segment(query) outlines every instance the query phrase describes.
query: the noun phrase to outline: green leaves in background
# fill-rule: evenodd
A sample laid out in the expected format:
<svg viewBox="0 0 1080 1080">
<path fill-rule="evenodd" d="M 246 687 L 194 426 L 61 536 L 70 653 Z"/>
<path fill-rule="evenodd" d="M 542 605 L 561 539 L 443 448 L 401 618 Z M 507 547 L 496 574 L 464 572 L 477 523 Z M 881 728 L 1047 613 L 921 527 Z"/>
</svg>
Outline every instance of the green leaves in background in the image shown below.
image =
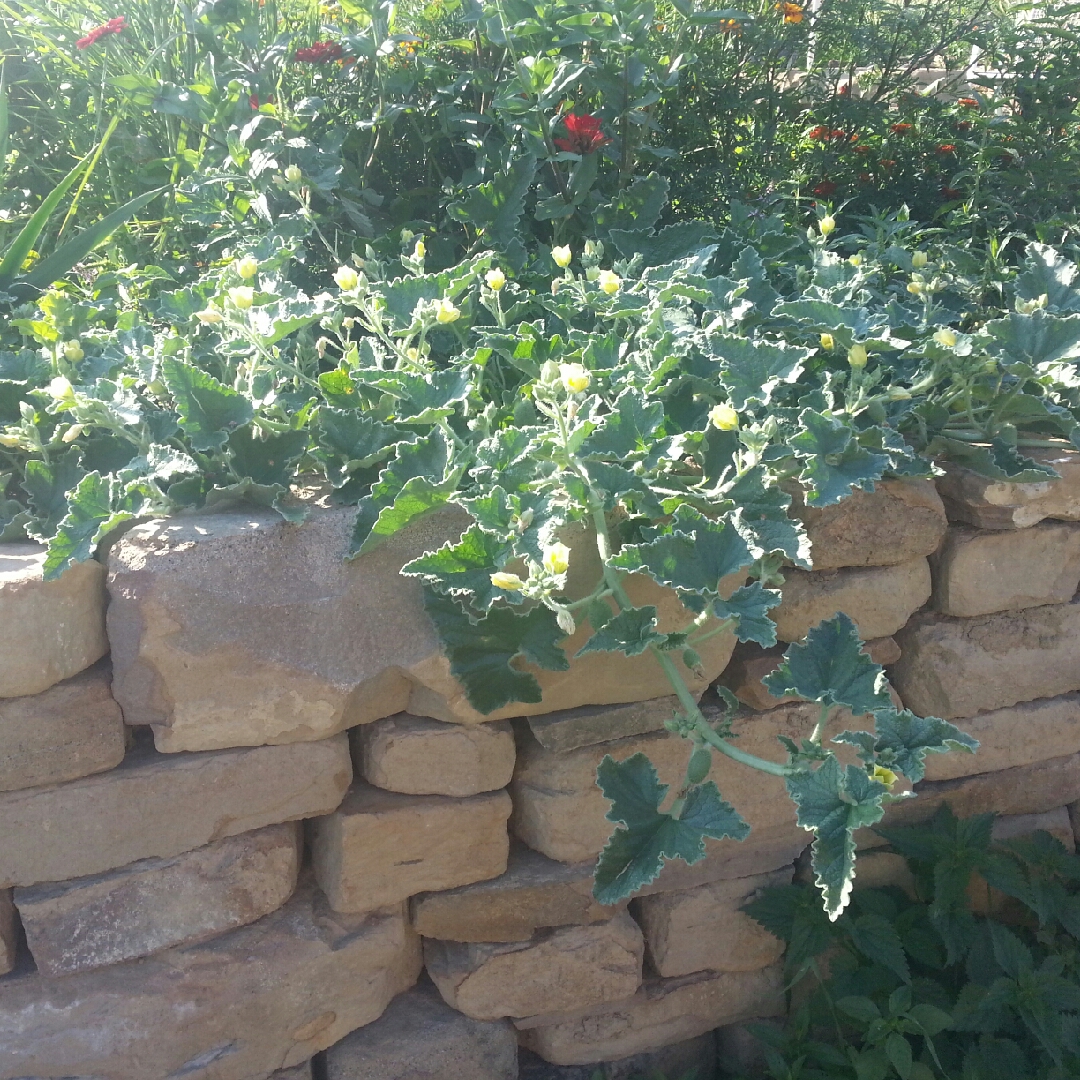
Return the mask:
<svg viewBox="0 0 1080 1080">
<path fill-rule="evenodd" d="M 255 413 L 252 404 L 247 397 L 221 383 L 211 375 L 194 366 L 172 358 L 165 358 L 162 363 L 162 377 L 176 405 L 180 425 L 187 435 L 194 449 L 202 451 L 219 450 L 225 445 L 231 431 L 249 422 Z"/>
<path fill-rule="evenodd" d="M 803 463 L 800 479 L 808 488 L 806 499 L 808 505 L 825 506 L 834 504 L 851 494 L 856 487 L 873 492 L 875 481 L 881 479 L 890 464 L 889 455 L 872 452 L 862 447 L 856 439 L 850 426 L 835 418 L 807 408 L 799 416 L 801 429 L 788 443 Z"/>
</svg>

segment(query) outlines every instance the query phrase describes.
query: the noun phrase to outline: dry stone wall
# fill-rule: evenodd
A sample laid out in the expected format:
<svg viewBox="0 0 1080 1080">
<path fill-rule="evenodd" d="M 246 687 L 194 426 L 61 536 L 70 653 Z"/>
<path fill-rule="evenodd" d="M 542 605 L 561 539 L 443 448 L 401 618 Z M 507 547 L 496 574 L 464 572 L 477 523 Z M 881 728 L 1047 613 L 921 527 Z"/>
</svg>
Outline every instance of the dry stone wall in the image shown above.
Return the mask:
<svg viewBox="0 0 1080 1080">
<path fill-rule="evenodd" d="M 654 1070 L 712 1078 L 718 1055 L 735 1062 L 749 1052 L 744 1022 L 782 1015 L 781 945 L 739 910 L 752 895 L 797 875 L 808 840 L 779 781 L 719 759 L 711 775 L 754 828 L 747 842 L 710 841 L 699 864 L 672 863 L 633 901 L 604 908 L 591 895 L 592 866 L 612 827 L 594 776 L 602 757 L 648 752 L 666 783 L 682 775 L 686 749 L 663 730 L 676 702 L 649 660 L 593 653 L 562 673 L 540 672 L 544 702 L 480 717 L 462 697 L 402 563 L 463 529 L 459 512 L 436 514 L 355 562 L 343 562 L 350 512 L 325 508 L 297 527 L 258 512 L 146 522 L 125 534 L 107 556 L 43 583 L 41 550 L 27 544 L 0 547 L 0 1080 L 89 1077 L 99 1080 L 572 1080 L 624 1080 Z M 1045 828 L 1072 847 L 1080 809 L 1080 455 L 1065 456 L 1059 484 L 995 485 L 953 466 L 937 481 L 889 481 L 827 510 L 796 506 L 812 540 L 815 570 L 790 572 L 776 616 L 782 642 L 841 610 L 853 618 L 904 706 L 952 720 L 981 741 L 979 754 L 931 756 L 918 799 L 890 807 L 890 820 L 918 821 L 946 801 L 961 813 L 996 809 L 1000 838 Z M 814 709 L 770 695 L 761 682 L 783 655 L 717 635 L 689 687 L 709 710 L 719 681 L 745 705 L 734 725 L 745 750 L 780 760 L 778 737 L 805 734 Z M 856 884 L 909 883 L 903 863 L 866 833 Z M 673 619 L 680 602 L 644 579 L 630 581 L 631 594 Z"/>
</svg>

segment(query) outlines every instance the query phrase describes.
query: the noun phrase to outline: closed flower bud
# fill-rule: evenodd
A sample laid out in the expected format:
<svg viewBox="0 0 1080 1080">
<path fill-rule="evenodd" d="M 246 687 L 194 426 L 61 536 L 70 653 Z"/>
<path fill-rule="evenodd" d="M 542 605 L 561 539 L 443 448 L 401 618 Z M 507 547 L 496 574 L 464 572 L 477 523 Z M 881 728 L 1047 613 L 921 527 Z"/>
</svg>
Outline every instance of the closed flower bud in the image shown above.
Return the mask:
<svg viewBox="0 0 1080 1080">
<path fill-rule="evenodd" d="M 564 574 L 568 569 L 570 554 L 570 548 L 562 543 L 556 543 L 544 549 L 543 560 L 543 565 L 551 574 Z"/>
<path fill-rule="evenodd" d="M 921 269 L 927 266 L 928 262 L 928 257 L 926 252 L 919 250 L 913 253 L 912 258 L 912 264 L 915 269 Z"/>
<path fill-rule="evenodd" d="M 228 294 L 230 300 L 239 310 L 246 310 L 252 307 L 254 299 L 254 289 L 249 286 L 237 286 L 229 289 Z"/>
<path fill-rule="evenodd" d="M 835 341 L 833 335 L 830 333 L 824 332 L 820 334 L 820 342 L 821 348 L 827 351 L 832 351 L 835 347 Z"/>
<path fill-rule="evenodd" d="M 563 386 L 568 393 L 580 393 L 586 390 L 591 382 L 591 373 L 579 363 L 559 364 L 559 376 Z"/>
<path fill-rule="evenodd" d="M 601 270 L 597 278 L 597 283 L 600 289 L 609 295 L 613 295 L 618 292 L 621 285 L 621 278 L 610 270 Z"/>
<path fill-rule="evenodd" d="M 224 317 L 220 311 L 211 307 L 209 307 L 201 311 L 195 313 L 196 318 L 205 325 L 213 325 L 221 323 Z"/>
<path fill-rule="evenodd" d="M 61 441 L 67 445 L 79 438 L 84 430 L 84 425 L 80 424 L 74 424 L 66 430 L 61 437 Z"/>
<path fill-rule="evenodd" d="M 359 274 L 352 266 L 339 266 L 334 274 L 334 279 L 340 289 L 346 292 L 354 291 L 358 287 L 359 281 Z"/>
<path fill-rule="evenodd" d="M 557 295 L 562 281 L 562 279 L 558 278 L 553 278 L 551 282 L 551 292 L 553 296 Z"/>
<path fill-rule="evenodd" d="M 289 165 L 284 171 L 284 175 L 287 182 L 291 184 L 298 184 L 302 178 L 302 173 L 299 167 L 295 165 Z"/>
<path fill-rule="evenodd" d="M 863 345 L 855 344 L 848 351 L 847 359 L 850 366 L 854 369 L 861 369 L 866 366 L 868 359 L 868 354 L 866 349 Z"/>
<path fill-rule="evenodd" d="M 902 401 L 909 400 L 913 397 L 910 391 L 902 387 L 891 387 L 888 392 L 888 398 L 892 401 Z"/>
<path fill-rule="evenodd" d="M 235 265 L 236 272 L 245 281 L 255 277 L 259 270 L 259 263 L 254 257 L 246 256 L 237 261 Z"/>
<path fill-rule="evenodd" d="M 418 348 L 414 347 L 410 347 L 406 351 L 407 358 L 412 362 L 418 362 L 420 358 L 420 353 Z"/>
<path fill-rule="evenodd" d="M 524 581 L 516 574 L 504 572 L 497 572 L 490 575 L 491 583 L 496 587 L 504 590 L 513 592 L 520 591 L 524 588 Z"/>
<path fill-rule="evenodd" d="M 926 290 L 926 282 L 918 275 L 913 275 L 912 279 L 907 286 L 907 291 L 912 294 L 918 296 L 923 295 Z"/>
<path fill-rule="evenodd" d="M 316 343 L 316 351 L 320 360 L 325 357 L 330 341 L 325 337 L 320 337 Z"/>
<path fill-rule="evenodd" d="M 714 406 L 709 413 L 709 421 L 713 426 L 722 431 L 733 431 L 739 429 L 739 419 L 737 411 L 729 404 L 721 403 Z"/>
<path fill-rule="evenodd" d="M 417 239 L 414 248 L 413 255 L 413 259 L 417 261 L 421 261 L 425 259 L 426 255 L 426 246 L 423 239 Z"/>
<path fill-rule="evenodd" d="M 561 268 L 566 268 L 570 264 L 572 257 L 572 253 L 569 246 L 557 246 L 552 249 L 552 257 L 556 264 Z"/>
<path fill-rule="evenodd" d="M 59 376 L 52 379 L 48 387 L 48 393 L 56 400 L 65 400 L 74 398 L 74 391 L 69 379 Z"/>
<path fill-rule="evenodd" d="M 957 342 L 957 335 L 951 328 L 943 327 L 936 331 L 933 336 L 933 340 L 940 345 L 947 348 L 951 348 L 955 346 Z"/>
<path fill-rule="evenodd" d="M 489 270 L 486 274 L 485 281 L 488 287 L 493 291 L 498 292 L 503 289 L 506 283 L 506 278 L 504 272 L 498 268 Z"/>
<path fill-rule="evenodd" d="M 63 347 L 63 352 L 65 359 L 72 363 L 76 363 L 82 360 L 85 354 L 77 338 L 66 341 Z"/>
<path fill-rule="evenodd" d="M 834 231 L 836 227 L 835 219 L 831 215 L 827 215 L 820 219 L 818 225 L 820 233 L 825 238 Z"/>
<path fill-rule="evenodd" d="M 460 317 L 461 313 L 459 309 L 447 298 L 443 298 L 438 303 L 436 310 L 436 319 L 439 324 L 449 324 L 454 322 Z"/>
<path fill-rule="evenodd" d="M 567 635 L 572 635 L 576 629 L 576 624 L 571 612 L 564 608 L 559 608 L 556 614 L 558 627 Z"/>
</svg>

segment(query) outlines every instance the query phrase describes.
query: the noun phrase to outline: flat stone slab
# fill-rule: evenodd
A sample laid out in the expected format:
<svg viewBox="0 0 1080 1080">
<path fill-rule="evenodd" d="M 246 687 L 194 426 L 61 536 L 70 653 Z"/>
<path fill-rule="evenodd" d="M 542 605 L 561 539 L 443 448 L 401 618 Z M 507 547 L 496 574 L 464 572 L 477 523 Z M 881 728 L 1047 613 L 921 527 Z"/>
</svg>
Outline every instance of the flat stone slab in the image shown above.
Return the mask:
<svg viewBox="0 0 1080 1080">
<path fill-rule="evenodd" d="M 283 908 L 253 924 L 199 945 L 176 949 L 145 959 L 54 980 L 32 973 L 7 979 L 0 994 L 0 1080 L 34 1077 L 92 1077 L 96 1080 L 145 1080 L 170 1077 L 198 1080 L 249 1080 L 302 1064 L 355 1029 L 376 1021 L 394 997 L 414 984 L 421 970 L 420 944 L 399 908 L 360 918 L 337 916 L 326 908 L 316 889 L 304 885 Z"/>
<path fill-rule="evenodd" d="M 108 651 L 105 629 L 105 568 L 94 560 L 74 564 L 54 581 L 44 582 L 42 574 L 46 548 L 36 544 L 0 544 L 0 698 L 35 695 L 89 667 Z"/>
<path fill-rule="evenodd" d="M 110 693 L 111 676 L 107 664 L 101 663 L 38 694 L 15 698 L 0 698 L 0 792 L 63 782 L 111 769 L 120 763 L 125 754 L 127 734 L 120 709 Z"/>
<path fill-rule="evenodd" d="M 557 752 L 565 752 L 617 739 L 664 730 L 664 724 L 681 711 L 677 696 L 671 695 L 646 701 L 610 705 L 584 706 L 543 716 L 529 717 L 526 721 L 533 736 L 545 749 Z"/>
<path fill-rule="evenodd" d="M 649 1052 L 597 1065 L 560 1066 L 546 1062 L 528 1049 L 521 1048 L 519 1060 L 519 1080 L 637 1080 L 659 1076 L 680 1080 L 692 1075 L 695 1080 L 714 1080 L 718 1058 L 714 1032 L 709 1033 Z"/>
<path fill-rule="evenodd" d="M 272 824 L 326 814 L 336 808 L 348 787 L 353 772 L 345 733 L 322 742 L 229 750 L 214 753 L 162 755 L 140 741 L 116 769 L 65 784 L 0 793 L 0 885 L 31 885 L 99 874 L 145 858 L 167 858 L 224 838 Z"/>
<path fill-rule="evenodd" d="M 480 1021 L 467 1017 L 445 1004 L 432 984 L 424 979 L 415 988 L 397 996 L 378 1020 L 351 1033 L 325 1052 L 325 1080 L 436 1080 L 443 1077 L 464 1080 L 518 1080 L 518 1049 L 516 1031 L 508 1020 Z"/>
<path fill-rule="evenodd" d="M 465 799 L 390 793 L 358 781 L 336 812 L 313 823 L 313 860 L 316 877 L 336 911 L 362 911 L 400 902 L 419 893 L 443 890 L 498 876 L 506 871 L 509 848 L 507 824 L 512 805 L 505 791 L 485 793 Z"/>
<path fill-rule="evenodd" d="M 234 836 L 168 859 L 147 859 L 102 875 L 54 884 L 16 889 L 16 902 L 35 963 L 43 975 L 56 976 L 139 958 L 179 945 L 203 941 L 269 914 L 287 901 L 296 885 L 302 848 L 299 822 L 289 822 Z"/>
</svg>

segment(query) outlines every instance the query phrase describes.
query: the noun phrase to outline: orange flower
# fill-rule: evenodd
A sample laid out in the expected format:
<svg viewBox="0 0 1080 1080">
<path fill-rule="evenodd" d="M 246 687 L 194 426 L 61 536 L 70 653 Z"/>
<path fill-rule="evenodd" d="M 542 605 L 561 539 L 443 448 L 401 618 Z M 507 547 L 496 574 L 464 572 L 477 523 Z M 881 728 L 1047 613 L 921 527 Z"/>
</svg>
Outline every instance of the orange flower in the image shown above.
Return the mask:
<svg viewBox="0 0 1080 1080">
<path fill-rule="evenodd" d="M 775 5 L 776 9 L 782 13 L 785 23 L 796 24 L 801 23 L 804 17 L 802 6 L 798 4 L 789 2 L 782 2 Z"/>
<path fill-rule="evenodd" d="M 896 160 L 892 159 L 882 159 L 881 162 L 882 167 L 888 170 L 896 166 Z"/>
<path fill-rule="evenodd" d="M 958 99 L 958 105 L 968 108 L 979 108 L 979 103 L 977 99 L 968 97 Z"/>
<path fill-rule="evenodd" d="M 890 131 L 896 134 L 902 135 L 907 133 L 912 130 L 913 125 L 909 123 L 896 123 L 890 126 Z"/>
</svg>

